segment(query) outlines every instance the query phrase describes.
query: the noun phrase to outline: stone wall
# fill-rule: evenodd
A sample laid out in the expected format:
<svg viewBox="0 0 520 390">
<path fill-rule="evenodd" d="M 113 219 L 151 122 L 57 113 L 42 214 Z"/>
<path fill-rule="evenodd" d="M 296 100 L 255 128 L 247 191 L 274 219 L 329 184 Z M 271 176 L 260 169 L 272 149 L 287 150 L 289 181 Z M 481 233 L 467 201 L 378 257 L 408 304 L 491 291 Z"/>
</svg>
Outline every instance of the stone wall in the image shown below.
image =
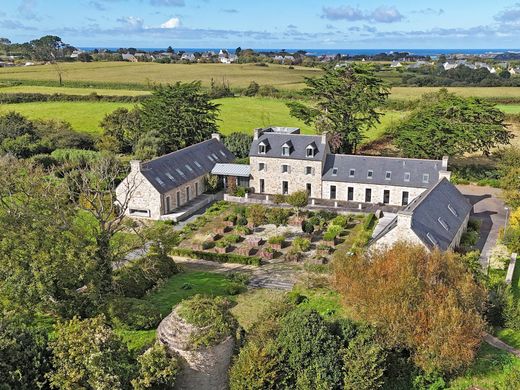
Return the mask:
<svg viewBox="0 0 520 390">
<path fill-rule="evenodd" d="M 149 182 L 142 174 L 141 172 L 131 171 L 129 175 L 122 181 L 116 189 L 116 195 L 119 202 L 123 203 L 129 191 L 131 192 L 131 196 L 126 213 L 128 215 L 133 215 L 131 211 L 139 210 L 146 211 L 147 215 L 137 214 L 134 216 L 147 217 L 154 219 L 158 219 L 161 214 L 161 195 Z"/>
<path fill-rule="evenodd" d="M 250 158 L 251 174 L 250 186 L 253 188 L 255 193 L 260 193 L 260 179 L 264 179 L 264 189 L 263 193 L 270 194 L 282 194 L 282 181 L 288 181 L 288 194 L 298 191 L 307 190 L 307 183 L 311 184 L 311 192 L 310 197 L 321 198 L 322 188 L 322 161 L 261 157 L 255 156 Z M 289 172 L 284 173 L 282 172 L 282 165 L 288 165 Z M 262 171 L 259 170 L 259 163 L 264 163 L 267 168 Z M 306 174 L 306 167 L 311 167 L 312 173 Z"/>
<path fill-rule="evenodd" d="M 323 181 L 323 199 L 330 199 L 330 192 L 331 186 L 336 186 L 336 199 L 342 201 L 347 201 L 347 195 L 348 187 L 354 187 L 354 202 L 365 202 L 365 189 L 369 187 L 372 191 L 371 203 L 383 203 L 384 190 L 390 190 L 390 205 L 402 205 L 402 193 L 407 190 L 409 194 L 409 203 L 416 197 L 423 193 L 426 189 L 422 188 L 404 187 L 384 185 L 352 183 L 329 181 Z"/>
<path fill-rule="evenodd" d="M 206 191 L 205 174 L 190 181 L 163 194 L 162 199 L 162 205 L 161 210 L 162 214 L 167 214 L 170 212 L 174 212 L 175 209 L 183 205 L 188 202 L 187 193 L 187 188 L 189 188 L 190 196 L 190 201 L 196 198 L 196 196 L 200 195 Z M 170 199 L 170 211 L 167 210 L 167 197 L 171 198 Z M 181 203 L 177 204 L 177 193 L 179 193 L 180 202 Z M 198 194 L 196 188 L 198 183 Z"/>
</svg>

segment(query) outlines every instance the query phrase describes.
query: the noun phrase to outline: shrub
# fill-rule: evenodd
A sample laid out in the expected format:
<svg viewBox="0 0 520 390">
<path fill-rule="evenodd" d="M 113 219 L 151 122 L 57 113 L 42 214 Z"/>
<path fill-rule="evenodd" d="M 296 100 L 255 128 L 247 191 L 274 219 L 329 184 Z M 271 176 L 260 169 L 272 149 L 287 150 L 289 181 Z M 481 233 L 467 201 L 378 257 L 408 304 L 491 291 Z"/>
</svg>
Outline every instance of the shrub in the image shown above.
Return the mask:
<svg viewBox="0 0 520 390">
<path fill-rule="evenodd" d="M 234 213 L 238 216 L 245 216 L 246 214 L 247 209 L 245 206 L 241 205 L 235 205 L 233 209 Z"/>
<path fill-rule="evenodd" d="M 236 224 L 240 226 L 246 226 L 248 222 L 246 217 L 245 216 L 241 216 L 237 218 Z"/>
<path fill-rule="evenodd" d="M 218 248 L 227 248 L 229 246 L 229 242 L 228 244 L 227 240 L 223 239 L 223 240 L 216 242 L 215 246 Z"/>
<path fill-rule="evenodd" d="M 223 254 L 208 252 L 200 251 L 195 251 L 190 249 L 182 248 L 174 248 L 171 252 L 172 255 L 182 256 L 196 259 L 200 259 L 208 261 L 212 261 L 222 263 L 233 263 L 249 265 L 254 265 L 258 266 L 261 265 L 261 259 L 257 257 L 249 256 L 244 256 L 236 254 L 231 253 Z"/>
<path fill-rule="evenodd" d="M 52 168 L 58 165 L 58 163 L 57 159 L 56 159 L 50 155 L 46 154 L 39 154 L 31 157 L 31 161 L 35 164 L 39 165 L 46 169 Z"/>
<path fill-rule="evenodd" d="M 284 260 L 290 262 L 299 262 L 303 259 L 303 255 L 302 253 L 297 251 L 292 248 L 291 250 L 287 252 L 284 256 Z"/>
<path fill-rule="evenodd" d="M 213 241 L 204 241 L 202 244 L 202 248 L 203 250 L 207 250 L 213 248 L 215 246 L 215 242 Z"/>
<path fill-rule="evenodd" d="M 116 297 L 109 302 L 107 306 L 107 315 L 112 324 L 116 327 L 134 330 L 143 330 L 155 328 L 161 320 L 161 313 L 146 301 L 134 298 Z"/>
<path fill-rule="evenodd" d="M 236 226 L 235 229 L 236 233 L 242 235 L 247 235 L 251 234 L 251 229 L 250 229 L 246 226 Z M 247 223 L 247 220 L 246 221 Z"/>
<path fill-rule="evenodd" d="M 277 226 L 287 225 L 290 214 L 291 214 L 290 211 L 283 208 L 272 208 L 274 209 L 270 209 L 267 218 L 268 222 Z"/>
<path fill-rule="evenodd" d="M 327 231 L 323 236 L 323 240 L 328 241 L 334 241 L 336 237 L 336 233 L 335 235 L 334 232 Z"/>
<path fill-rule="evenodd" d="M 273 196 L 273 200 L 274 204 L 279 204 L 286 203 L 286 195 L 280 194 L 276 194 Z"/>
<path fill-rule="evenodd" d="M 350 218 L 349 216 L 341 215 L 337 215 L 330 223 L 333 225 L 339 226 L 342 228 L 346 228 L 349 222 L 350 222 Z"/>
<path fill-rule="evenodd" d="M 364 230 L 368 230 L 372 229 L 375 223 L 376 219 L 374 214 L 372 213 L 371 213 L 367 215 L 364 220 L 363 225 Z"/>
<path fill-rule="evenodd" d="M 314 231 L 314 224 L 309 220 L 302 222 L 302 231 L 308 234 L 312 234 Z"/>
<path fill-rule="evenodd" d="M 161 389 L 174 388 L 175 380 L 180 368 L 177 359 L 169 355 L 167 347 L 157 341 L 151 348 L 137 358 L 138 368 L 138 374 L 136 378 L 131 381 L 134 390 L 157 389 Z"/>
<path fill-rule="evenodd" d="M 313 216 L 307 221 L 314 226 L 319 225 L 320 223 L 320 218 L 317 216 Z"/>
<path fill-rule="evenodd" d="M 317 212 L 316 216 L 322 220 L 327 221 L 329 221 L 337 216 L 337 213 L 324 210 L 319 210 L 321 211 Z"/>
<path fill-rule="evenodd" d="M 234 195 L 240 197 L 245 197 L 246 193 L 246 189 L 244 187 L 238 186 L 235 190 Z"/>
<path fill-rule="evenodd" d="M 285 241 L 285 237 L 283 236 L 279 235 L 277 236 L 272 236 L 268 239 L 268 243 L 271 244 L 281 244 Z"/>
<path fill-rule="evenodd" d="M 237 215 L 235 214 L 231 214 L 227 216 L 226 215 L 225 220 L 228 221 L 233 222 L 233 224 L 235 224 L 237 220 Z"/>
<path fill-rule="evenodd" d="M 231 334 L 234 329 L 237 325 L 233 317 L 229 312 L 230 302 L 226 299 L 222 297 L 206 297 L 198 294 L 181 302 L 178 307 L 177 311 L 180 317 L 188 323 L 200 328 L 200 332 L 195 332 L 191 336 L 191 341 L 194 348 L 205 346 L 215 345 Z"/>
<path fill-rule="evenodd" d="M 308 205 L 308 195 L 307 191 L 297 191 L 287 196 L 287 201 L 289 204 L 297 209 L 297 213 L 299 216 L 299 210 L 304 207 Z"/>
<path fill-rule="evenodd" d="M 342 227 L 337 225 L 332 224 L 328 226 L 326 234 L 332 235 L 334 239 L 335 238 L 337 237 L 342 233 L 343 229 Z"/>
<path fill-rule="evenodd" d="M 246 287 L 242 284 L 234 282 L 226 286 L 225 290 L 228 295 L 237 295 L 245 291 L 246 289 Z"/>
<path fill-rule="evenodd" d="M 235 244 L 239 242 L 240 242 L 241 238 L 239 235 L 235 234 L 229 234 L 223 239 L 228 242 L 227 243 L 231 244 Z"/>
<path fill-rule="evenodd" d="M 306 239 L 302 237 L 296 237 L 293 241 L 292 245 L 293 245 L 294 250 L 302 252 L 306 252 L 310 250 L 311 244 L 310 240 Z"/>
</svg>

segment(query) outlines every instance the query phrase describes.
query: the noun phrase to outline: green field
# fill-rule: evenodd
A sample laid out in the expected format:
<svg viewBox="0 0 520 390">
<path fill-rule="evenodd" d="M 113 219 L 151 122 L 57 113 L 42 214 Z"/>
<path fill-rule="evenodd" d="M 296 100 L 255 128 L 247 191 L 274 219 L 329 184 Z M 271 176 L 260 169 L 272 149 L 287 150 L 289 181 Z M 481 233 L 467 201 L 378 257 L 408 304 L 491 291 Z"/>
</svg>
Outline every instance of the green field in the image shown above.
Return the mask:
<svg viewBox="0 0 520 390">
<path fill-rule="evenodd" d="M 497 105 L 498 109 L 499 108 L 507 114 L 519 114 L 520 112 L 520 105 L 510 104 L 512 105 Z"/>
<path fill-rule="evenodd" d="M 313 128 L 294 118 L 290 117 L 285 101 L 279 99 L 239 97 L 241 98 L 228 98 L 215 100 L 220 106 L 220 112 L 218 125 L 222 135 L 237 131 L 252 133 L 254 128 L 272 125 L 279 126 L 289 126 L 300 127 L 303 133 L 309 134 L 314 132 Z M 105 115 L 120 107 L 134 108 L 134 103 L 90 102 L 37 102 L 33 103 L 6 104 L 0 106 L 0 115 L 14 110 L 31 119 L 55 119 L 69 122 L 75 130 L 92 134 L 99 134 L 101 130 L 99 124 Z M 382 119 L 381 123 L 366 134 L 366 142 L 379 138 L 392 122 L 402 117 L 407 113 L 396 111 L 388 111 Z"/>
<path fill-rule="evenodd" d="M 73 95 L 88 95 L 94 93 L 99 95 L 114 96 L 136 96 L 147 95 L 151 93 L 150 91 L 119 89 L 87 88 L 61 87 L 34 86 L 28 85 L 17 85 L 19 86 L 0 87 L 0 94 L 5 93 L 37 93 L 50 95 L 54 94 Z"/>
<path fill-rule="evenodd" d="M 466 97 L 471 97 L 492 98 L 497 99 L 501 98 L 503 99 L 516 98 L 520 99 L 520 87 L 448 87 L 448 91 L 455 93 L 458 95 Z M 398 100 L 411 100 L 420 98 L 422 94 L 438 91 L 442 87 L 392 87 L 390 98 Z"/>
<path fill-rule="evenodd" d="M 262 85 L 269 84 L 284 89 L 300 89 L 303 85 L 304 76 L 316 76 L 323 72 L 319 69 L 294 66 L 294 70 L 286 66 L 270 64 L 266 67 L 257 66 L 253 64 L 168 64 L 146 63 L 110 62 L 93 62 L 91 63 L 68 63 L 60 64 L 64 83 L 74 81 L 104 83 L 133 83 L 145 86 L 152 82 L 161 83 L 169 83 L 179 81 L 201 80 L 204 85 L 208 86 L 212 79 L 218 81 L 225 80 L 230 83 L 231 87 L 246 87 L 253 80 Z M 55 67 L 51 65 L 36 65 L 38 66 L 24 67 L 0 68 L 0 80 L 35 80 L 58 81 L 58 75 Z"/>
</svg>

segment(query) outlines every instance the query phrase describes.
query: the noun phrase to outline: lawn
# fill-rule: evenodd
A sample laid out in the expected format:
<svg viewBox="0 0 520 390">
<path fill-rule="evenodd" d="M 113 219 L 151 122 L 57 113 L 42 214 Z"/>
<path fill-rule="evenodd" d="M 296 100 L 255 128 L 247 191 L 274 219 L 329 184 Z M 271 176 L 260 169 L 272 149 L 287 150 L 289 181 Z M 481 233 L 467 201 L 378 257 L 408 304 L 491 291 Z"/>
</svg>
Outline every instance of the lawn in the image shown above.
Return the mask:
<svg viewBox="0 0 520 390">
<path fill-rule="evenodd" d="M 93 134 L 97 134 L 101 132 L 99 124 L 105 115 L 113 111 L 119 107 L 125 107 L 130 108 L 135 105 L 131 103 L 95 102 L 37 102 L 35 103 L 30 103 L 10 104 L 0 105 L 0 115 L 4 114 L 10 111 L 16 111 L 26 116 L 31 119 L 48 119 L 63 120 L 69 122 L 75 130 L 82 132 Z"/>
<path fill-rule="evenodd" d="M 212 79 L 218 81 L 225 80 L 230 83 L 230 87 L 246 87 L 253 80 L 262 85 L 271 85 L 284 89 L 298 89 L 302 87 L 305 76 L 319 75 L 322 71 L 316 68 L 310 68 L 295 66 L 293 70 L 286 66 L 270 64 L 266 67 L 258 66 L 251 64 L 168 64 L 146 63 L 110 62 L 94 62 L 90 63 L 67 63 L 59 64 L 62 70 L 64 83 L 77 81 L 82 82 L 107 83 L 131 83 L 145 86 L 151 83 L 170 83 L 178 81 L 186 81 L 201 80 L 204 85 L 208 86 Z M 44 80 L 57 82 L 58 78 L 56 70 L 52 65 L 36 65 L 38 66 L 24 67 L 0 68 L 0 80 Z"/>
<path fill-rule="evenodd" d="M 515 104 L 512 104 L 508 105 L 497 105 L 497 107 L 507 114 L 519 114 L 520 112 L 520 105 Z"/>
</svg>

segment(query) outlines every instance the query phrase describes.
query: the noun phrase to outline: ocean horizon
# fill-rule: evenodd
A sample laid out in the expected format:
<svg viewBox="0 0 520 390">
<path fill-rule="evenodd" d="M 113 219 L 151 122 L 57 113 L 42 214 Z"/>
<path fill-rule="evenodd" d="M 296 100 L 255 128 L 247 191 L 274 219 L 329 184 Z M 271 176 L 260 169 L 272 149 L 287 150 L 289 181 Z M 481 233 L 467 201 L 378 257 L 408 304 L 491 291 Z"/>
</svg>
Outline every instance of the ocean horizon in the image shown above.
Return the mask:
<svg viewBox="0 0 520 390">
<path fill-rule="evenodd" d="M 299 50 L 304 50 L 307 54 L 316 56 L 325 55 L 334 55 L 338 54 L 345 55 L 373 55 L 383 53 L 402 52 L 406 52 L 412 55 L 431 56 L 460 54 L 473 55 L 498 54 L 507 52 L 512 53 L 520 53 L 520 49 L 502 49 L 498 48 L 468 49 L 463 48 L 455 49 L 421 49 L 399 48 L 363 49 L 319 49 L 299 48 L 278 49 L 252 48 L 258 52 L 279 52 L 283 50 L 287 52 L 295 52 Z M 182 51 L 191 53 L 196 52 L 213 51 L 217 52 L 221 49 L 224 49 L 231 53 L 235 53 L 235 48 L 195 48 L 174 48 L 175 51 Z M 103 49 L 115 51 L 120 47 L 99 47 L 91 46 L 89 47 L 79 47 L 80 49 L 90 51 L 96 49 Z M 137 50 L 145 52 L 165 51 L 167 47 L 153 48 L 136 47 Z"/>
</svg>

